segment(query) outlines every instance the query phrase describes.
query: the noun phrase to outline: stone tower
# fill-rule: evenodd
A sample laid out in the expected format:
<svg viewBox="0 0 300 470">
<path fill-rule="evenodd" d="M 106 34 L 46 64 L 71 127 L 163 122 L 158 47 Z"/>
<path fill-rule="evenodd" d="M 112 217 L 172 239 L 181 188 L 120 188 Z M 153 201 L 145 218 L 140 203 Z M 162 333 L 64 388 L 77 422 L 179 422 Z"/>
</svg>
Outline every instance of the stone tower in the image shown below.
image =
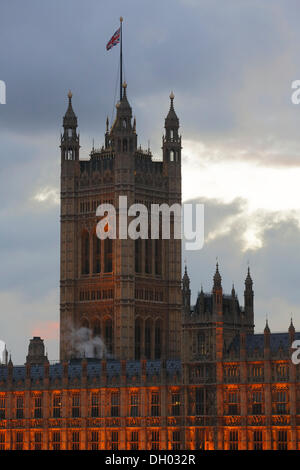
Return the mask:
<svg viewBox="0 0 300 470">
<path fill-rule="evenodd" d="M 69 105 L 63 120 L 63 133 L 61 137 L 61 261 L 60 356 L 62 360 L 82 356 L 82 342 L 104 341 L 104 349 L 95 348 L 95 356 L 99 357 L 97 351 L 104 351 L 105 356 L 120 359 L 159 359 L 180 358 L 181 305 L 182 301 L 181 284 L 181 239 L 162 240 L 161 230 L 156 239 L 150 238 L 151 230 L 150 217 L 148 221 L 148 239 L 119 237 L 119 196 L 126 196 L 128 208 L 133 204 L 142 204 L 150 210 L 151 204 L 168 204 L 181 203 L 181 138 L 178 133 L 179 121 L 174 108 L 174 94 L 170 94 L 170 108 L 165 121 L 165 132 L 162 145 L 163 157 L 161 161 L 153 160 L 150 150 L 144 151 L 137 145 L 136 121 L 132 119 L 132 110 L 127 98 L 127 85 L 123 84 L 123 97 L 116 107 L 116 117 L 111 127 L 107 119 L 104 146 L 100 149 L 92 149 L 89 160 L 79 160 L 79 135 L 77 131 L 77 118 L 72 107 L 72 94 L 69 92 Z M 101 240 L 97 237 L 96 226 L 100 219 L 96 215 L 97 206 L 104 203 L 113 205 L 117 215 L 117 238 Z M 171 213 L 171 235 L 174 218 Z M 133 219 L 128 216 L 128 223 Z"/>
</svg>

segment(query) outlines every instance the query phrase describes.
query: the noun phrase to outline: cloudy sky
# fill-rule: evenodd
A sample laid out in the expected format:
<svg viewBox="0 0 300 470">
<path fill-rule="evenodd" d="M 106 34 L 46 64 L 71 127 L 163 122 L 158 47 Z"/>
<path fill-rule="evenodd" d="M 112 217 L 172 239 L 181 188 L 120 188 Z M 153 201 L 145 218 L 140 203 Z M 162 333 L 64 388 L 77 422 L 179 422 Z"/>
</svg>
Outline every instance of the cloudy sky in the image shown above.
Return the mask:
<svg viewBox="0 0 300 470">
<path fill-rule="evenodd" d="M 251 268 L 255 292 L 256 332 L 262 331 L 267 316 L 272 331 L 287 330 L 292 314 L 296 328 L 300 330 L 300 291 L 299 287 L 300 255 L 300 107 L 291 103 L 292 81 L 300 79 L 299 26 L 300 6 L 298 0 L 227 0 L 226 4 L 220 0 L 116 0 L 112 2 L 101 0 L 7 0 L 2 2 L 0 21 L 0 77 L 7 85 L 7 105 L 0 105 L 0 337 L 6 341 L 15 363 L 24 363 L 29 338 L 36 334 L 45 338 L 50 360 L 58 359 L 59 279 L 59 140 L 62 118 L 67 106 L 67 91 L 72 89 L 74 108 L 78 116 L 83 158 L 87 157 L 94 138 L 96 146 L 102 144 L 106 115 L 111 118 L 114 107 L 119 51 L 117 46 L 107 53 L 104 46 L 118 26 L 119 15 L 124 15 L 124 57 L 128 96 L 136 116 L 140 144 L 146 148 L 149 139 L 154 156 L 159 156 L 164 118 L 168 110 L 170 90 L 175 92 L 175 107 L 180 120 L 183 139 L 183 199 L 200 201 L 205 203 L 205 244 L 201 252 L 185 254 L 191 279 L 194 300 L 202 282 L 205 291 L 211 290 L 216 257 L 219 261 L 225 291 L 230 291 L 233 281 L 241 303 L 248 261 Z"/>
</svg>

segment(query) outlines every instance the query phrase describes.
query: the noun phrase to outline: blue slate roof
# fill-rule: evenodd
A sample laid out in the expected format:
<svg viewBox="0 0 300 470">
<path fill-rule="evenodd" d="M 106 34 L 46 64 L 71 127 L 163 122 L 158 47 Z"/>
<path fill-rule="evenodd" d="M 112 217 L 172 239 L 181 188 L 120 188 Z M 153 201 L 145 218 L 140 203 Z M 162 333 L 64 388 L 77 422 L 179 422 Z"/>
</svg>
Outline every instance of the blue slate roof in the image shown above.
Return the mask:
<svg viewBox="0 0 300 470">
<path fill-rule="evenodd" d="M 161 361 L 157 360 L 155 361 L 147 361 L 146 364 L 146 374 L 149 376 L 157 375 L 160 373 Z"/>
</svg>

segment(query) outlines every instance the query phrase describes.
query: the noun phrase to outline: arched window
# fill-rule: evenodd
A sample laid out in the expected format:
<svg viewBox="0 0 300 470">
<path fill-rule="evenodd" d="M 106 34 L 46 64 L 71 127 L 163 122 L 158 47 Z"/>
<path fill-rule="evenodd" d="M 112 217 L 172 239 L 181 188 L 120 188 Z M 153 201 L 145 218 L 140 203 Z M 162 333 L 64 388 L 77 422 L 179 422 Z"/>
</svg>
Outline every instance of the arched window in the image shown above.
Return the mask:
<svg viewBox="0 0 300 470">
<path fill-rule="evenodd" d="M 113 333 L 112 320 L 110 319 L 106 319 L 105 324 L 104 331 L 105 329 L 105 344 L 108 354 L 112 354 L 113 352 Z"/>
<path fill-rule="evenodd" d="M 155 242 L 155 274 L 160 275 L 161 275 L 162 271 L 162 240 L 160 239 L 156 239 Z"/>
<path fill-rule="evenodd" d="M 145 324 L 145 355 L 146 359 L 151 359 L 151 344 L 152 334 L 151 328 L 152 330 L 152 323 L 150 319 L 148 319 Z"/>
<path fill-rule="evenodd" d="M 96 232 L 93 236 L 93 273 L 100 273 L 101 271 L 101 240 L 97 237 Z"/>
<path fill-rule="evenodd" d="M 107 272 L 112 272 L 112 239 L 108 238 L 107 237 L 104 241 L 104 271 Z"/>
<path fill-rule="evenodd" d="M 93 337 L 97 337 L 96 336 L 100 337 L 101 335 L 101 329 L 100 320 L 96 318 L 95 320 L 94 318 L 92 329 L 93 333 Z"/>
<path fill-rule="evenodd" d="M 170 138 L 173 139 L 174 137 L 174 131 L 172 128 L 170 131 Z"/>
<path fill-rule="evenodd" d="M 161 357 L 161 350 L 162 328 L 161 321 L 159 320 L 157 320 L 155 324 L 155 359 L 160 359 Z"/>
<path fill-rule="evenodd" d="M 84 230 L 82 233 L 81 242 L 81 270 L 82 274 L 89 274 L 89 245 L 90 247 L 89 240 L 89 235 L 88 231 Z"/>
<path fill-rule="evenodd" d="M 141 358 L 141 321 L 139 318 L 135 320 L 135 359 L 138 360 Z"/>
<path fill-rule="evenodd" d="M 202 333 L 198 333 L 197 338 L 197 348 L 198 354 L 203 355 L 205 354 L 205 335 Z"/>
<path fill-rule="evenodd" d="M 173 162 L 175 161 L 175 154 L 174 150 L 170 150 L 170 161 Z"/>
<path fill-rule="evenodd" d="M 123 139 L 123 152 L 127 152 L 128 144 L 127 143 L 127 139 Z"/>
<path fill-rule="evenodd" d="M 141 271 L 141 254 L 142 250 L 141 249 L 141 245 L 142 241 L 141 238 L 139 238 L 135 240 L 135 271 L 136 273 L 140 273 Z"/>
</svg>

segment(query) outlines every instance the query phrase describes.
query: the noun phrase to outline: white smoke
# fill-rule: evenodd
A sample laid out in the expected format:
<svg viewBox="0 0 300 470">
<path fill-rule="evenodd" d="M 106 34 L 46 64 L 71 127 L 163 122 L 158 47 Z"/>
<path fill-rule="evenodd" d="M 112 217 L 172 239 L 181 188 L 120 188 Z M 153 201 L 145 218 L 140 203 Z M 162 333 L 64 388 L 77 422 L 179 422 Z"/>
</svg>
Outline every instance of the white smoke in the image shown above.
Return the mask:
<svg viewBox="0 0 300 470">
<path fill-rule="evenodd" d="M 93 358 L 102 359 L 108 357 L 107 349 L 104 342 L 100 336 L 93 336 L 92 331 L 86 327 L 82 327 L 76 330 L 74 329 L 71 330 L 71 341 L 76 358 Z"/>
<path fill-rule="evenodd" d="M 6 364 L 7 362 L 7 354 L 6 345 L 4 341 L 0 340 L 0 364 Z"/>
</svg>

